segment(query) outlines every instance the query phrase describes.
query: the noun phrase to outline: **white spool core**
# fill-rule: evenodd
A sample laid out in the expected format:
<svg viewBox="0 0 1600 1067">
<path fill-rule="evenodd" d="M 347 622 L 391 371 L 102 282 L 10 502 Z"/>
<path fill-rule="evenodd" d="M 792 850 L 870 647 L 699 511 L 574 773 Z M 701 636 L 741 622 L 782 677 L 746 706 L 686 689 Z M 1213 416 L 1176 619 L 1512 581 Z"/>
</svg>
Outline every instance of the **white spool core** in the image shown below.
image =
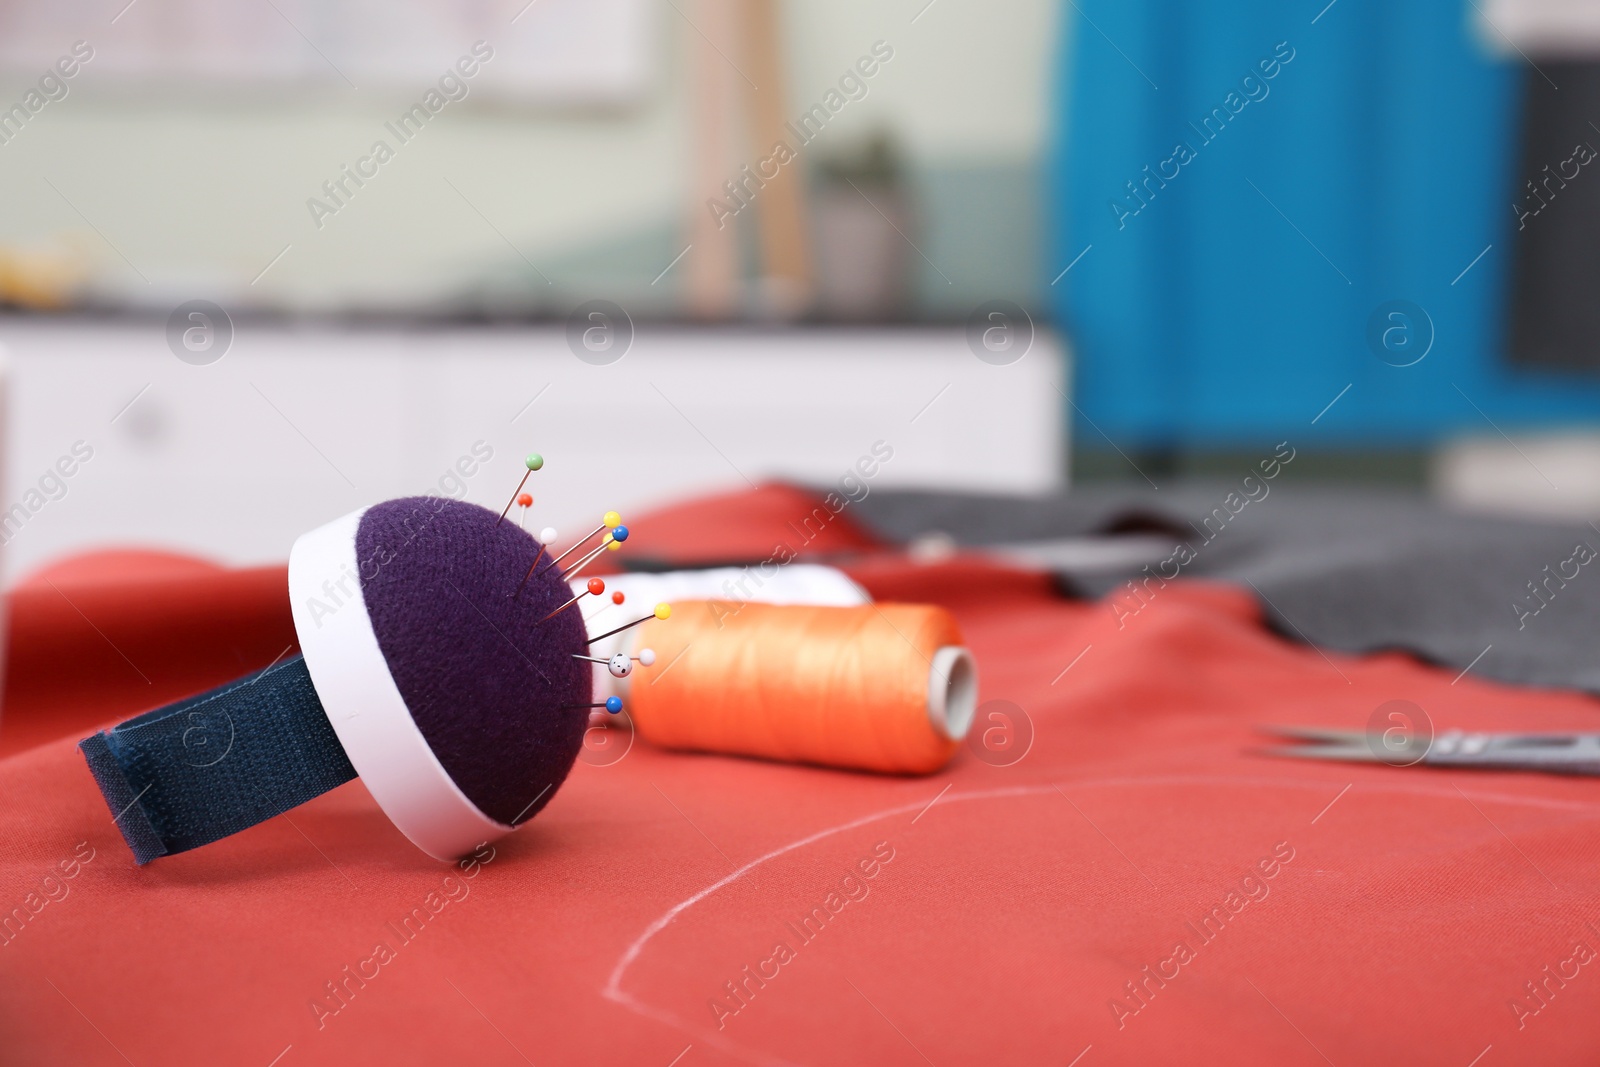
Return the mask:
<svg viewBox="0 0 1600 1067">
<path fill-rule="evenodd" d="M 935 731 L 947 739 L 958 742 L 964 739 L 974 718 L 977 692 L 977 671 L 975 661 L 968 649 L 960 646 L 943 646 L 936 650 L 931 661 L 928 692 L 928 714 Z"/>
<path fill-rule="evenodd" d="M 746 603 L 851 606 L 872 602 L 865 590 L 837 568 L 815 564 L 793 563 L 765 576 L 755 576 L 749 568 L 720 568 L 649 573 L 637 572 L 606 576 L 608 592 L 624 592 L 629 607 L 618 609 L 608 605 L 585 614 L 591 638 L 628 621 L 640 609 L 647 611 L 657 603 L 690 600 L 732 600 L 734 614 Z M 613 677 L 603 663 L 593 663 L 593 694 L 596 702 L 615 694 L 627 701 L 632 679 Z M 637 630 L 627 630 L 591 644 L 588 654 L 605 660 L 618 652 L 635 655 Z M 586 593 L 587 578 L 570 581 L 574 596 Z M 626 710 L 609 721 L 618 722 L 626 719 Z"/>
</svg>

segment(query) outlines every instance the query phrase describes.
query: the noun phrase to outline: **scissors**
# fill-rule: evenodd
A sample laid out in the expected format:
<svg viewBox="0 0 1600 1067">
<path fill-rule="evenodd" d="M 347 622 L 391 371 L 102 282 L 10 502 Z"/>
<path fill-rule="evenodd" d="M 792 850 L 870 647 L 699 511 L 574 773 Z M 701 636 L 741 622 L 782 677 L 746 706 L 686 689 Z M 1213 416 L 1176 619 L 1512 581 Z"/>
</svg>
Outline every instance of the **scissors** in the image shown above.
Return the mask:
<svg viewBox="0 0 1600 1067">
<path fill-rule="evenodd" d="M 1329 728 L 1274 725 L 1259 728 L 1264 732 L 1294 743 L 1259 750 L 1261 754 L 1284 757 L 1375 762 L 1404 767 L 1419 764 L 1430 767 L 1530 771 L 1561 774 L 1600 776 L 1600 733 L 1532 733 L 1444 731 L 1437 735 L 1397 730 L 1378 732 Z"/>
</svg>

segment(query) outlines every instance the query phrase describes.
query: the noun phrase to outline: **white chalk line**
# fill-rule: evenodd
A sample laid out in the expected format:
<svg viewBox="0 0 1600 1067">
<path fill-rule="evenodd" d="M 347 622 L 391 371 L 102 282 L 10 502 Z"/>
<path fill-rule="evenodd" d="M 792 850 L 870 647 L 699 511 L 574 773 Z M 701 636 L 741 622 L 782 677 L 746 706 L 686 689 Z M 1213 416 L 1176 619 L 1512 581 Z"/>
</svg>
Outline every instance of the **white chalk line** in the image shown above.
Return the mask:
<svg viewBox="0 0 1600 1067">
<path fill-rule="evenodd" d="M 716 1032 L 701 1029 L 674 1014 L 638 1000 L 621 988 L 621 978 L 642 953 L 645 945 L 682 913 L 767 862 L 840 833 L 859 828 L 899 814 L 907 814 L 925 808 L 925 801 L 920 800 L 872 813 L 821 830 L 765 853 L 670 908 L 629 945 L 613 970 L 601 996 L 638 1014 L 675 1028 L 726 1053 L 776 1067 L 797 1067 L 793 1063 L 724 1039 Z M 1065 782 L 1072 789 L 1170 785 L 1243 786 L 1289 787 L 1305 790 L 1325 790 L 1327 782 L 1270 778 L 1186 776 L 1146 778 L 1118 778 Z M 1060 795 L 1054 783 L 944 795 L 943 804 L 1037 795 Z M 1578 812 L 1600 810 L 1596 805 L 1501 793 L 1474 793 L 1478 799 L 1554 810 Z M 1459 790 L 1397 784 L 1380 790 L 1363 790 L 1363 798 L 1395 793 L 1455 799 Z"/>
</svg>

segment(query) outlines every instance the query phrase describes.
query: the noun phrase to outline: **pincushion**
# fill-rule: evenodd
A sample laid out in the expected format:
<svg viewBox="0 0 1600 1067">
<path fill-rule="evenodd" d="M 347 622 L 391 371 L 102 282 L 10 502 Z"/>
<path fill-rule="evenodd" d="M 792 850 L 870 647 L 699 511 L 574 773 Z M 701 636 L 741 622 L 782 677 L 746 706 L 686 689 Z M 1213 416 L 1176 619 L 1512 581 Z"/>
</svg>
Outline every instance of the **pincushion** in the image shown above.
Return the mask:
<svg viewBox="0 0 1600 1067">
<path fill-rule="evenodd" d="M 576 605 L 557 612 L 570 598 L 567 586 L 540 544 L 516 525 L 477 505 L 435 497 L 397 499 L 352 513 L 302 536 L 291 549 L 288 584 L 301 657 L 88 738 L 80 746 L 138 862 L 205 844 L 280 813 L 358 773 L 381 808 L 408 838 L 436 858 L 454 858 L 513 829 L 548 804 L 581 750 L 591 692 L 584 625 Z M 229 745 L 222 756 L 195 760 L 187 749 L 199 714 L 226 721 Z"/>
<path fill-rule="evenodd" d="M 571 596 L 556 567 L 543 569 L 513 599 L 512 590 L 543 550 L 530 536 L 481 507 L 455 502 L 436 512 L 435 501 L 424 497 L 389 501 L 366 510 L 356 533 L 357 559 L 375 561 L 391 553 L 391 562 L 362 572 L 362 595 L 381 651 L 414 722 L 451 778 L 481 811 L 511 826 L 538 813 L 565 777 L 582 746 L 590 698 L 589 669 L 571 653 L 583 650 L 587 635 L 577 606 L 540 622 Z"/>
</svg>

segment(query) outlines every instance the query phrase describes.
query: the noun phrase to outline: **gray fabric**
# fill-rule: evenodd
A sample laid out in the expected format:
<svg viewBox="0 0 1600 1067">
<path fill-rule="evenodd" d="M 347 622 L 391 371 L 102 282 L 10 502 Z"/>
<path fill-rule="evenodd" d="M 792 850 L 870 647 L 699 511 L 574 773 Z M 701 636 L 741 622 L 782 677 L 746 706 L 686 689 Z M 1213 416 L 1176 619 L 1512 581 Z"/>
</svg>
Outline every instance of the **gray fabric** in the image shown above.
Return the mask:
<svg viewBox="0 0 1600 1067">
<path fill-rule="evenodd" d="M 1555 524 L 1449 512 L 1412 494 L 1394 491 L 1289 487 L 1279 481 L 1240 508 L 1241 484 L 1189 484 L 1153 490 L 1085 486 L 1056 497 L 1030 498 L 875 489 L 849 509 L 852 517 L 883 538 L 906 542 L 937 531 L 964 545 L 989 547 L 1072 537 L 1159 532 L 1193 547 L 1195 560 L 1181 568 L 1181 575 L 1250 583 L 1272 623 L 1282 634 L 1328 648 L 1363 653 L 1397 648 L 1444 666 L 1508 682 L 1600 691 L 1600 560 L 1580 561 L 1600 550 L 1600 529 L 1585 523 Z M 1158 568 L 1107 572 L 1057 571 L 1069 593 L 1138 606 L 1126 582 Z"/>
</svg>

